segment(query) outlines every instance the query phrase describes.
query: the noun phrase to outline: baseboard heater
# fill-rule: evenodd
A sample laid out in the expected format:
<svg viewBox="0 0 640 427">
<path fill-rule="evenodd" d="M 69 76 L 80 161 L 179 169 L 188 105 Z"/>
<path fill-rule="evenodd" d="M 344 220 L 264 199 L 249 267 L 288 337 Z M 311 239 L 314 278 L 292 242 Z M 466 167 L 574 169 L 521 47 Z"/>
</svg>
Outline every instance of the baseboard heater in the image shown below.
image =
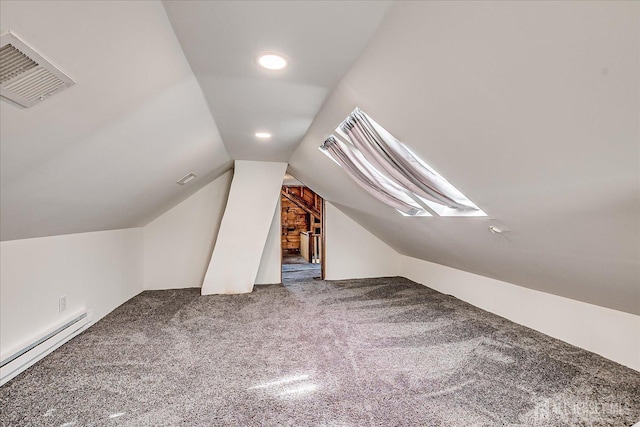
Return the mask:
<svg viewBox="0 0 640 427">
<path fill-rule="evenodd" d="M 4 358 L 0 362 L 0 387 L 52 352 L 91 326 L 92 310 L 86 310 L 74 316 L 68 321 L 39 338 L 15 351 L 10 352 L 10 355 Z"/>
</svg>

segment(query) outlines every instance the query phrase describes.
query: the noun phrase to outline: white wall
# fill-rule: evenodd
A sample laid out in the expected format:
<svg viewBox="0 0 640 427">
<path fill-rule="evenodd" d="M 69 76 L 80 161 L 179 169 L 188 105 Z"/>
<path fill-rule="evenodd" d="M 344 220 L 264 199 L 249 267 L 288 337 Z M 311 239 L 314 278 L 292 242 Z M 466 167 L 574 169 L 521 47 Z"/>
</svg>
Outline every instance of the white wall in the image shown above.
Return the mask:
<svg viewBox="0 0 640 427">
<path fill-rule="evenodd" d="M 144 227 L 144 289 L 163 289 L 200 287 L 210 258 L 223 215 L 230 187 L 233 171 L 228 171 L 178 205 L 163 214 Z"/>
<path fill-rule="evenodd" d="M 287 164 L 278 162 L 244 161 L 236 161 L 229 195 L 212 256 L 203 282 L 202 295 L 246 293 L 251 292 L 255 283 L 264 250 L 274 217 L 274 213 L 280 198 L 280 192 Z"/>
<path fill-rule="evenodd" d="M 255 283 L 258 284 L 270 284 L 281 283 L 281 265 L 282 261 L 281 248 L 281 216 L 280 199 L 278 202 L 273 218 L 263 252 Z"/>
<path fill-rule="evenodd" d="M 471 304 L 548 335 L 593 352 L 636 370 L 640 370 L 640 316 L 541 292 L 410 257 L 402 256 L 401 263 L 403 276 L 443 293 L 452 295 Z"/>
<path fill-rule="evenodd" d="M 325 228 L 325 279 L 330 280 L 390 276 L 400 275 L 400 256 L 397 252 L 350 218 L 331 203 L 326 202 L 324 214 Z"/>
<path fill-rule="evenodd" d="M 143 232 L 141 228 L 135 228 L 0 242 L 0 349 L 3 357 L 40 337 L 55 325 L 60 325 L 85 308 L 92 308 L 94 322 L 143 290 Z M 58 309 L 58 298 L 66 294 L 67 308 L 62 314 Z"/>
</svg>

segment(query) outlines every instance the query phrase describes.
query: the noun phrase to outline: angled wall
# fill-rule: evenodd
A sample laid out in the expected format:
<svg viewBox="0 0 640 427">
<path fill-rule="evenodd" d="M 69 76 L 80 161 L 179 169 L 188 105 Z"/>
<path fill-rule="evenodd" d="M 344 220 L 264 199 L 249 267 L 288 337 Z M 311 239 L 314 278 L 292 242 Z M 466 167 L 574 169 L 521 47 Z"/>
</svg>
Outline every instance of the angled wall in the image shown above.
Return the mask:
<svg viewBox="0 0 640 427">
<path fill-rule="evenodd" d="M 201 189 L 184 201 L 155 219 L 144 227 L 144 289 L 164 289 L 200 287 L 202 283 L 218 232 L 229 193 L 233 171 L 229 171 Z"/>
<path fill-rule="evenodd" d="M 401 275 L 445 294 L 449 294 L 478 307 L 553 337 L 601 355 L 607 358 L 634 369 L 640 371 L 640 316 L 606 308 L 534 290 L 406 256 L 401 256 Z"/>
<path fill-rule="evenodd" d="M 251 292 L 255 283 L 268 236 L 274 219 L 274 214 L 280 195 L 280 191 L 287 164 L 278 162 L 235 161 L 234 174 L 226 207 L 211 259 L 203 282 L 202 295 L 217 294 L 244 293 Z"/>
<path fill-rule="evenodd" d="M 400 265 L 400 255 L 392 248 L 330 203 L 326 201 L 324 214 L 325 228 L 325 280 L 332 280 L 374 277 L 396 276 L 401 274 Z"/>
</svg>

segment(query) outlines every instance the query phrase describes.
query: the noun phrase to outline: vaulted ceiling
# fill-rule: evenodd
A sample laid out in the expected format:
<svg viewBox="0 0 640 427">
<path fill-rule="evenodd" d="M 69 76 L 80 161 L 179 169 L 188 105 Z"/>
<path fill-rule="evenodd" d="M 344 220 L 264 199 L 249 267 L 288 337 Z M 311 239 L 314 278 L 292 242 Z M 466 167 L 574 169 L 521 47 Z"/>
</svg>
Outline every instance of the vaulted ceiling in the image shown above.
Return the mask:
<svg viewBox="0 0 640 427">
<path fill-rule="evenodd" d="M 0 2 L 0 30 L 12 30 L 74 78 L 77 85 L 27 110 L 0 102 L 2 240 L 138 226 L 143 225 L 229 168 L 233 159 L 290 161 L 289 172 L 401 253 L 524 286 L 628 312 L 640 313 L 640 48 L 640 4 L 634 2 L 254 2 L 19 2 Z M 489 214 L 489 218 L 406 218 L 371 198 L 316 148 L 356 105 L 387 128 Z M 259 52 L 277 51 L 289 57 L 290 67 L 277 73 L 259 69 L 254 62 Z M 199 178 L 184 188 L 174 182 L 191 171 Z M 272 139 L 263 143 L 253 138 L 256 131 L 272 132 Z M 512 230 L 497 236 L 487 230 L 494 223 Z"/>
<path fill-rule="evenodd" d="M 390 4 L 386 2 L 264 2 L 138 1 L 134 2 L 6 1 L 0 2 L 0 31 L 12 31 L 76 80 L 78 84 L 27 110 L 1 101 L 1 239 L 5 240 L 141 226 L 230 168 L 235 159 L 287 161 L 309 127 L 325 99 L 362 50 Z M 254 60 L 264 50 L 286 52 L 292 64 L 284 71 L 276 72 L 259 69 Z M 197 180 L 182 188 L 175 182 L 188 173 L 196 173 Z M 255 139 L 254 132 L 266 129 L 274 135 L 268 143 Z"/>
<path fill-rule="evenodd" d="M 300 142 L 326 98 L 363 49 L 366 43 L 380 23 L 390 3 L 385 1 L 368 2 L 352 1 L 341 2 L 241 1 L 163 1 L 168 15 L 207 100 L 231 158 L 244 160 L 287 161 Z M 266 70 L 256 66 L 256 59 L 263 52 L 277 52 L 285 55 L 291 64 L 286 68 L 278 71 Z M 254 133 L 261 131 L 272 133 L 272 139 L 267 142 L 255 139 Z"/>
<path fill-rule="evenodd" d="M 5 240 L 129 227 L 143 224 L 177 198 L 198 187 L 182 188 L 174 182 L 189 172 L 197 173 L 202 183 L 219 168 L 230 167 L 230 160 L 201 91 L 160 2 L 62 2 L 58 1 L 26 2 L 1 1 L 0 6 L 0 31 L 12 31 L 76 80 L 76 85 L 29 109 L 18 108 L 4 101 L 0 101 L 1 173 L 1 237 Z"/>
</svg>

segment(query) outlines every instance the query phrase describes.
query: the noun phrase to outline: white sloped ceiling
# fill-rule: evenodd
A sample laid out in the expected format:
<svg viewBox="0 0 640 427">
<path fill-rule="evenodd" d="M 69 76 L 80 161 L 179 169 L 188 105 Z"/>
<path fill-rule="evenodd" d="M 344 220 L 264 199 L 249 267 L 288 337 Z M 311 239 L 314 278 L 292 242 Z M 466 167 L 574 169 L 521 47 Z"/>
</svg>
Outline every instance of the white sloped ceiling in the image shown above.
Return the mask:
<svg viewBox="0 0 640 427">
<path fill-rule="evenodd" d="M 364 52 L 323 107 L 306 136 L 290 160 L 290 173 L 404 254 L 542 291 L 628 312 L 640 314 L 640 194 L 639 3 L 632 2 L 396 2 Z M 407 218 L 381 204 L 357 187 L 338 167 L 318 150 L 319 144 L 358 105 L 448 179 L 492 218 Z M 492 223 L 511 229 L 511 233 L 496 236 L 487 229 Z"/>
<path fill-rule="evenodd" d="M 239 160 L 287 161 L 303 137 L 326 98 L 360 53 L 380 23 L 391 2 L 385 1 L 362 2 L 358 1 L 165 1 L 164 4 L 175 31 L 208 102 L 228 151 L 232 158 Z M 256 58 L 263 52 L 276 52 L 286 56 L 290 63 L 287 68 L 277 71 L 264 70 L 256 65 Z M 270 141 L 255 140 L 254 134 L 259 131 L 267 131 L 273 135 Z"/>
<path fill-rule="evenodd" d="M 75 79 L 76 85 L 29 109 L 22 109 L 0 100 L 1 176 L 1 238 L 5 240 L 129 227 L 143 224 L 179 200 L 183 199 L 230 166 L 230 161 L 202 93 L 177 40 L 161 2 L 125 2 L 1 1 L 0 6 L 1 32 L 11 30 Z M 182 188 L 174 182 L 193 171 L 199 179 Z"/>
<path fill-rule="evenodd" d="M 1 239 L 7 240 L 119 228 L 143 225 L 203 186 L 232 166 L 232 159 L 287 160 L 307 130 L 325 99 L 360 53 L 383 18 L 390 2 L 242 2 L 232 1 L 198 2 L 181 1 L 99 2 L 48 1 L 42 2 L 2 1 L 0 30 L 13 31 L 76 80 L 76 85 L 32 108 L 22 109 L 1 100 Z M 291 63 L 287 69 L 277 73 L 261 70 L 255 62 L 258 53 L 275 50 L 287 54 Z M 265 143 L 253 138 L 258 129 L 273 132 L 273 139 Z M 174 182 L 192 171 L 198 179 L 181 188 Z"/>
</svg>

